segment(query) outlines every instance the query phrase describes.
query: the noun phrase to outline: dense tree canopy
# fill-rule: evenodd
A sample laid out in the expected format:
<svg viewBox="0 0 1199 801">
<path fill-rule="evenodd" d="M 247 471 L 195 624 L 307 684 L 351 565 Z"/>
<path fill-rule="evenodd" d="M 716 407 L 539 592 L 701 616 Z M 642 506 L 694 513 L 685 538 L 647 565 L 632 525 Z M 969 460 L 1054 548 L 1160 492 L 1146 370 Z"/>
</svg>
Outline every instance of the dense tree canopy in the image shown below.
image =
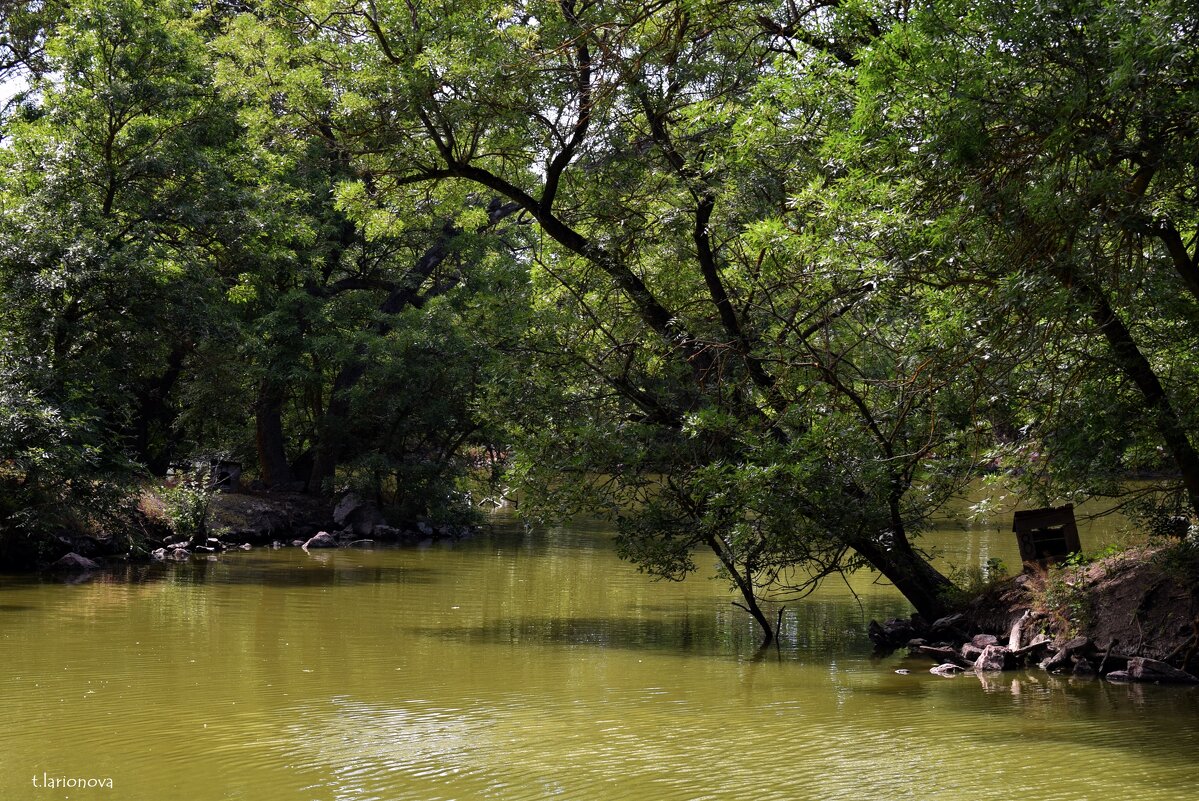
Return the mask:
<svg viewBox="0 0 1199 801">
<path fill-rule="evenodd" d="M 256 463 L 262 484 L 323 493 L 352 482 L 410 516 L 453 507 L 470 448 L 502 452 L 534 515 L 600 514 L 619 523 L 621 552 L 650 573 L 678 580 L 712 556 L 770 638 L 763 600 L 800 596 L 827 575 L 864 566 L 880 571 L 927 617 L 948 610 L 951 585 L 916 547 L 918 534 L 945 501 L 983 473 L 1007 473 L 1047 499 L 1121 493 L 1130 475 L 1154 475 L 1137 496 L 1142 514 L 1177 524 L 1199 515 L 1194 342 L 1199 285 L 1196 198 L 1197 19 L 1186 4 L 939 2 L 924 4 L 536 0 L 519 3 L 304 2 L 198 6 L 93 0 L 52 13 L 50 5 L 24 8 L 3 31 L 4 69 L 25 65 L 32 90 L 4 118 L 0 281 L 6 414 L 43 421 L 5 444 L 6 500 L 61 454 L 157 472 L 190 453 L 225 451 Z"/>
</svg>

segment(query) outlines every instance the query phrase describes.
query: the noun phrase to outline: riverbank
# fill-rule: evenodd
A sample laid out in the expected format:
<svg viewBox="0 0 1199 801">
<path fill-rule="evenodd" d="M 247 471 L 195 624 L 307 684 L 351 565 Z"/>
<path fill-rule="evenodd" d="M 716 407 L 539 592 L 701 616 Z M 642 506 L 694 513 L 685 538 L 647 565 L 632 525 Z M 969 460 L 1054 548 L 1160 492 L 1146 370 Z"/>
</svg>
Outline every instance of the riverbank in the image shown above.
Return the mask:
<svg viewBox="0 0 1199 801">
<path fill-rule="evenodd" d="M 393 525 L 379 507 L 348 492 L 335 499 L 285 492 L 220 492 L 207 499 L 202 528 L 187 532 L 176 525 L 162 494 L 151 489 L 142 492 L 136 512 L 130 515 L 121 531 L 65 531 L 43 546 L 43 557 L 35 568 L 57 570 L 90 570 L 105 564 L 133 561 L 183 560 L 232 549 L 250 549 L 256 547 L 335 547 L 365 542 L 411 546 L 426 541 L 461 539 L 471 535 L 471 526 L 419 520 Z"/>
<path fill-rule="evenodd" d="M 955 615 L 928 624 L 916 618 L 871 625 L 871 639 L 882 648 L 906 647 L 913 654 L 930 658 L 936 663 L 932 670 L 946 676 L 964 670 L 983 672 L 1035 667 L 1054 673 L 1102 678 L 1106 680 L 1199 683 L 1199 547 L 1185 540 L 1137 547 L 1085 563 L 1078 559 L 1061 566 L 1032 568 L 1017 576 L 993 583 Z"/>
</svg>

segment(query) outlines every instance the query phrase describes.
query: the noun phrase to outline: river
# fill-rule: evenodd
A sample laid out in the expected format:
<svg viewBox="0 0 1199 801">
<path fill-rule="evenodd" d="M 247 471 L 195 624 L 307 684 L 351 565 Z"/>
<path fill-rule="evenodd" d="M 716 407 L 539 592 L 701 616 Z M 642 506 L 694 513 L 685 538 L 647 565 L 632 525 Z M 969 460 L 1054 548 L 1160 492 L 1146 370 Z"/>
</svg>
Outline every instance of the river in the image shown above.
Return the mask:
<svg viewBox="0 0 1199 801">
<path fill-rule="evenodd" d="M 907 613 L 902 598 L 863 575 L 786 608 L 781 647 L 758 654 L 755 628 L 720 583 L 699 577 L 680 583 L 655 582 L 614 557 L 611 534 L 598 524 L 532 530 L 503 520 L 470 542 L 419 549 L 238 551 L 213 561 L 147 566 L 73 585 L 31 578 L 0 577 L 0 799 L 331 801 L 475 799 L 923 799 L 1191 799 L 1199 793 L 1193 765 L 1199 753 L 1199 690 L 1053 678 L 1038 672 L 944 679 L 927 673 L 928 663 L 899 655 L 875 660 L 864 631 L 869 618 Z M 998 526 L 964 531 L 955 522 L 932 533 L 946 560 L 959 565 L 1017 558 L 1012 535 Z M 1084 525 L 1084 547 L 1107 535 Z"/>
</svg>

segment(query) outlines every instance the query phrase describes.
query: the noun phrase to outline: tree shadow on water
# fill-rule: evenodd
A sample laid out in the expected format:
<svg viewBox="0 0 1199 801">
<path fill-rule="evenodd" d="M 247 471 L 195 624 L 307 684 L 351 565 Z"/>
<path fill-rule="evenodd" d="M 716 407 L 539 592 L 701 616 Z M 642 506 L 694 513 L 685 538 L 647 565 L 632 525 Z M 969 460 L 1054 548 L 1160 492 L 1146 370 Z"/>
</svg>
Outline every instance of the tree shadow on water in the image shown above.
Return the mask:
<svg viewBox="0 0 1199 801">
<path fill-rule="evenodd" d="M 706 621 L 701 617 L 661 619 L 585 617 L 577 618 L 524 617 L 500 620 L 475 626 L 414 627 L 412 631 L 422 635 L 461 643 L 524 646 L 578 647 L 683 653 L 691 655 L 729 656 L 743 657 L 756 651 L 760 637 L 755 631 L 722 626 L 716 621 Z"/>
<path fill-rule="evenodd" d="M 288 563 L 265 559 L 256 561 L 242 560 L 223 568 L 213 568 L 218 562 L 200 562 L 182 563 L 176 567 L 175 580 L 194 584 L 215 583 L 249 585 L 283 588 L 377 584 L 433 584 L 440 571 L 425 568 L 382 564 L 364 564 L 333 560 L 325 561 L 314 559 L 308 561 Z"/>
</svg>

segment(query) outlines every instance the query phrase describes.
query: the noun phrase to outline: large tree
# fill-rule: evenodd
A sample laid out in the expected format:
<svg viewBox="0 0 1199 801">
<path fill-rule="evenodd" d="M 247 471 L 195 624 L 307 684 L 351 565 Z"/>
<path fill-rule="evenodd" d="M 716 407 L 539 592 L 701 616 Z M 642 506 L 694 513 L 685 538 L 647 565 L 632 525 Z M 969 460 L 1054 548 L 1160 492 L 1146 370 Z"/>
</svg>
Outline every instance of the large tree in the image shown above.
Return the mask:
<svg viewBox="0 0 1199 801">
<path fill-rule="evenodd" d="M 361 193 L 402 205 L 448 208 L 466 190 L 494 194 L 537 225 L 535 244 L 525 255 L 537 299 L 529 334 L 517 349 L 528 380 L 514 381 L 510 408 L 522 421 L 521 473 L 551 507 L 608 513 L 621 523 L 623 551 L 652 573 L 677 578 L 695 568 L 695 550 L 712 552 L 770 638 L 773 629 L 759 602 L 773 590 L 808 588 L 811 579 L 864 562 L 886 574 L 925 615 L 941 615 L 949 583 L 912 546 L 921 524 L 962 477 L 969 437 L 962 437 L 960 408 L 973 390 L 951 363 L 968 357 L 971 344 L 940 329 L 922 332 L 914 322 L 944 309 L 937 295 L 892 284 L 879 250 L 843 240 L 817 187 L 837 177 L 822 147 L 853 112 L 854 49 L 878 32 L 860 8 L 824 8 L 805 19 L 756 4 L 553 4 L 311 6 L 293 21 L 301 41 L 324 50 L 318 62 L 339 99 L 330 122 L 354 151 Z"/>
<path fill-rule="evenodd" d="M 1194 113 L 1199 75 L 1199 34 L 1193 9 L 1186 3 L 1158 2 L 1141 5 L 1089 0 L 1069 3 L 941 2 L 892 32 L 872 50 L 862 74 L 857 163 L 867 170 L 891 162 L 888 180 L 905 187 L 905 204 L 931 232 L 907 252 L 924 276 L 943 282 L 972 282 L 976 289 L 963 299 L 1009 372 L 997 374 L 996 386 L 1003 392 L 1015 450 L 1037 459 L 1021 465 L 1046 494 L 1119 493 L 1131 470 L 1170 475 L 1162 508 L 1187 517 L 1199 516 L 1199 454 L 1196 450 L 1195 342 L 1199 324 L 1199 219 L 1195 207 L 1199 144 Z"/>
</svg>

